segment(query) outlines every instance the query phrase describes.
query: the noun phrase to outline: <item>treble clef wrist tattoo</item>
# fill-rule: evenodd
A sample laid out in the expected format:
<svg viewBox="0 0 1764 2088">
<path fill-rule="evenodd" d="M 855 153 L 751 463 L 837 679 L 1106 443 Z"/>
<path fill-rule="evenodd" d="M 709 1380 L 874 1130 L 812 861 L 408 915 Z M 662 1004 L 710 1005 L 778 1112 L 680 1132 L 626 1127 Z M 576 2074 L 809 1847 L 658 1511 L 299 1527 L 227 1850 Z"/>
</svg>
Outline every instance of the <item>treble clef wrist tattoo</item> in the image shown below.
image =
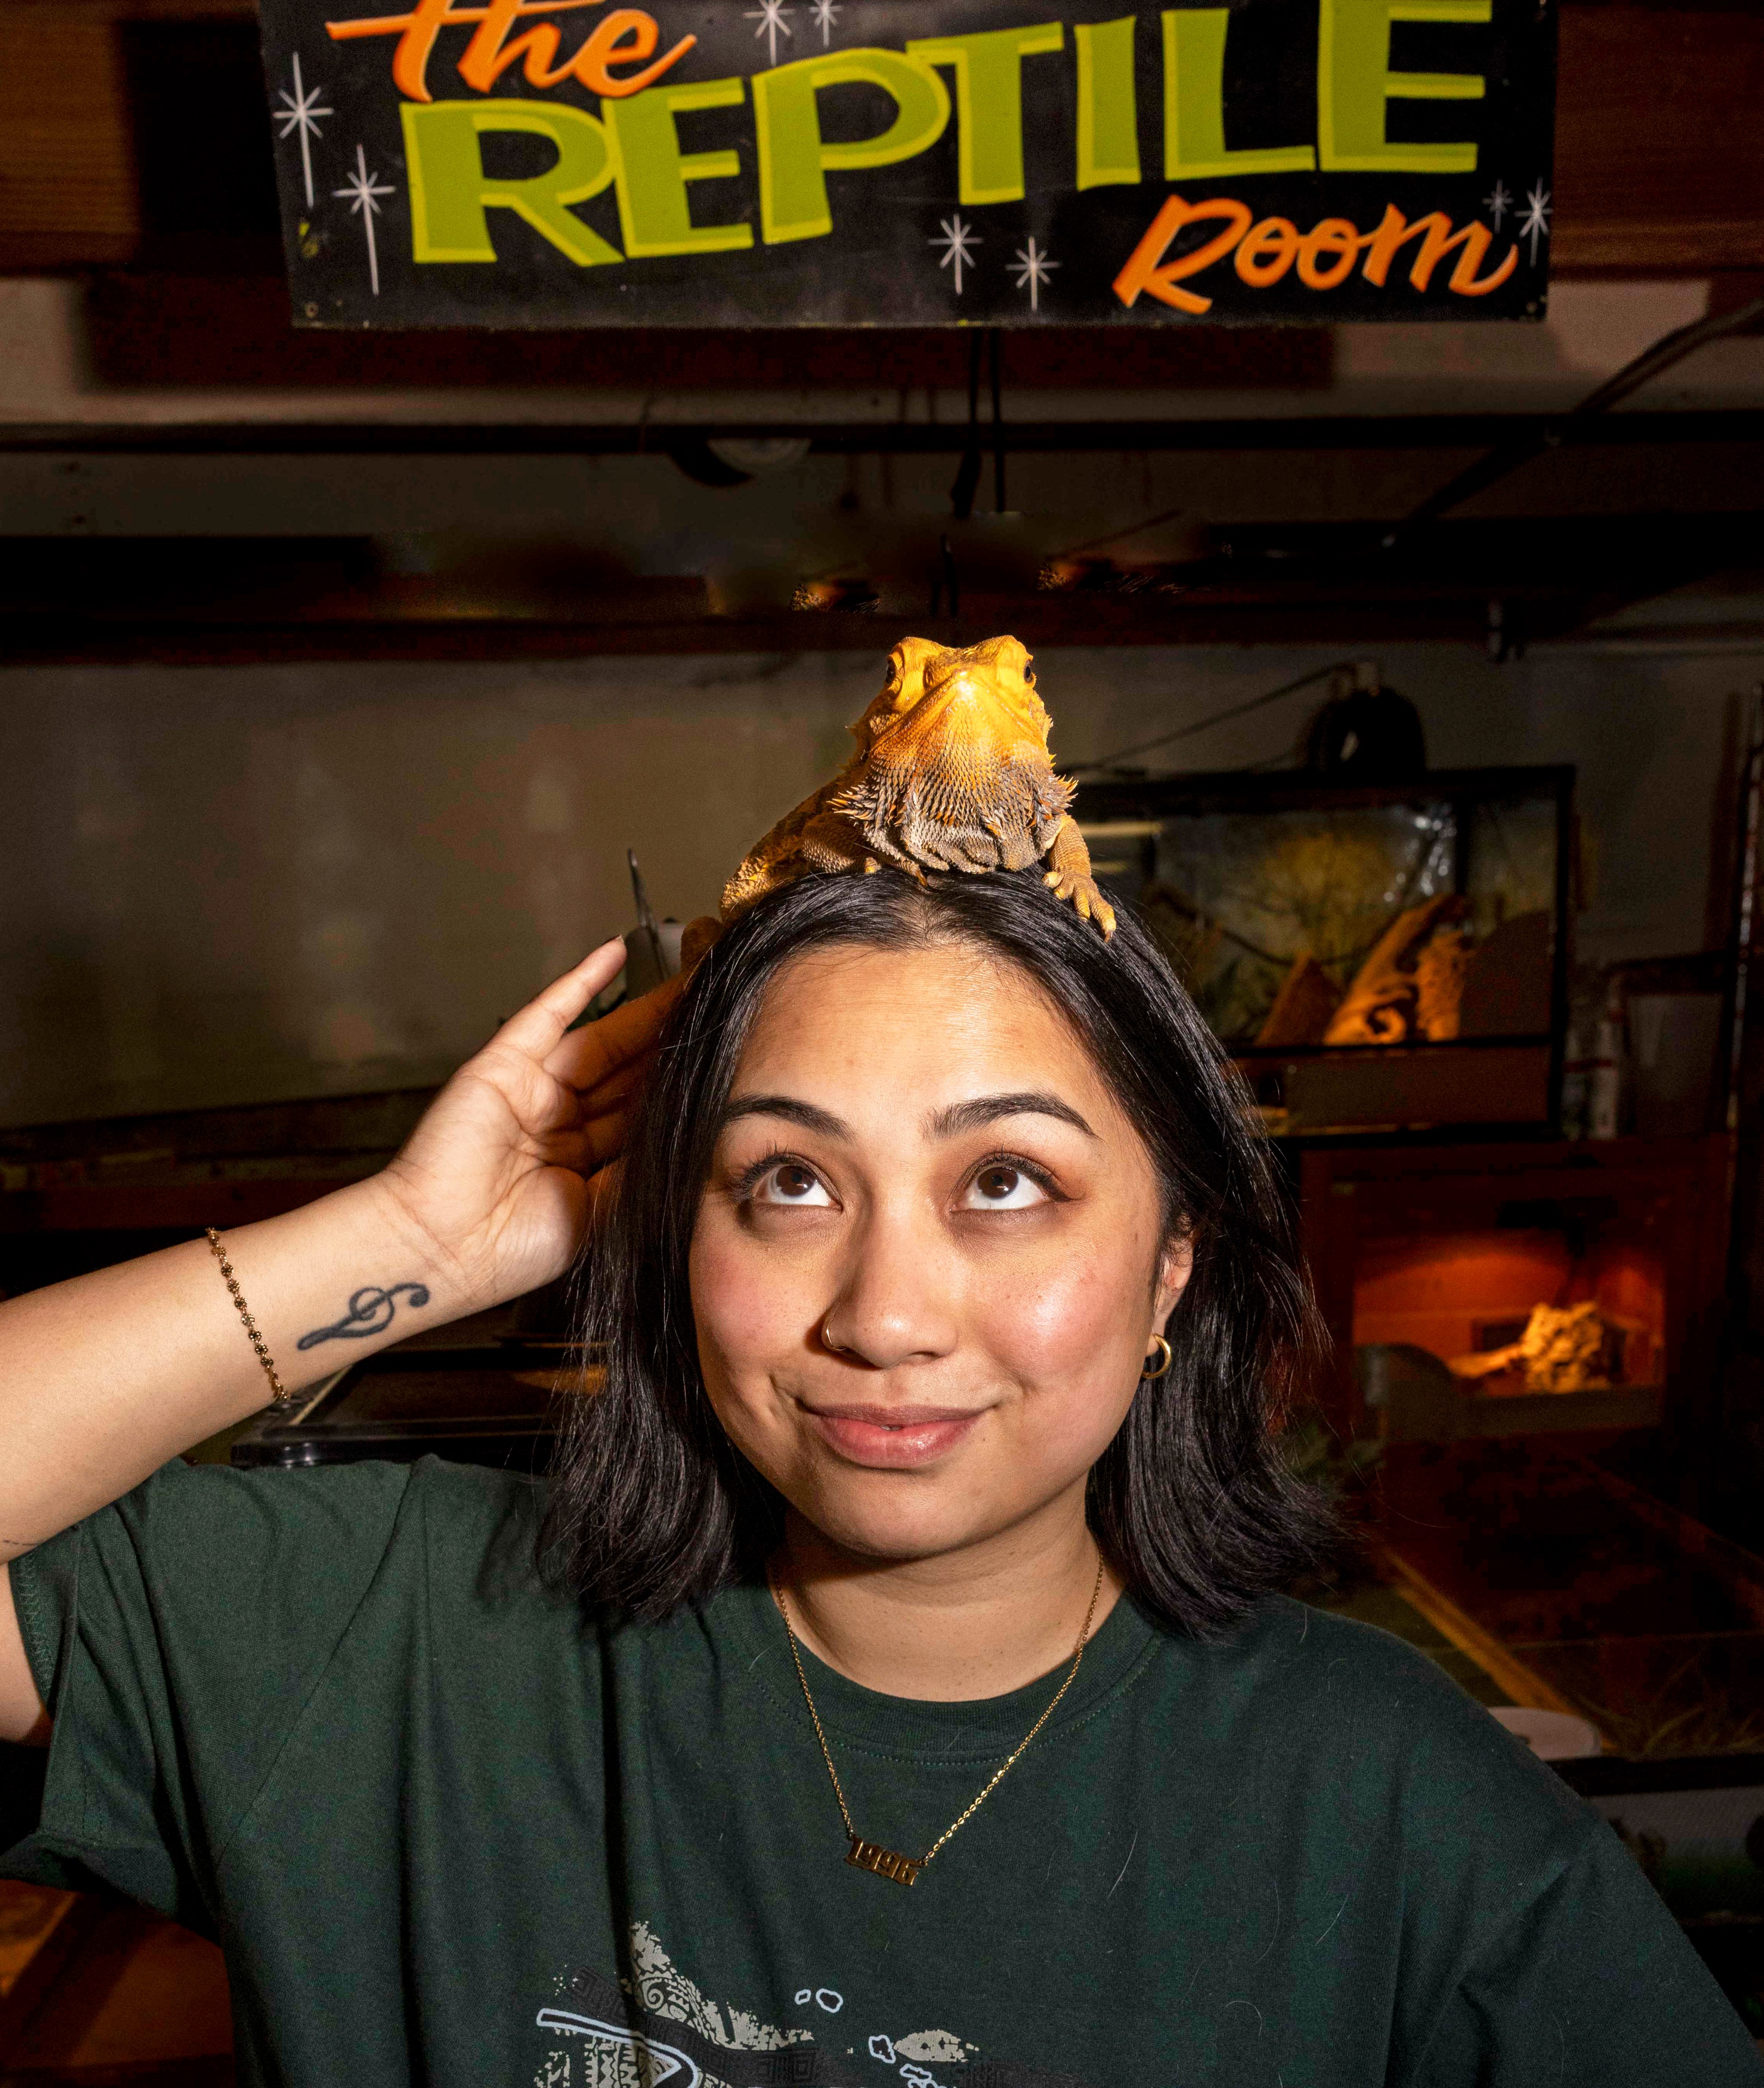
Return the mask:
<svg viewBox="0 0 1764 2088">
<path fill-rule="evenodd" d="M 296 1347 L 303 1352 L 333 1339 L 364 1339 L 383 1331 L 392 1322 L 400 1294 L 408 1294 L 407 1303 L 413 1309 L 420 1309 L 430 1302 L 429 1289 L 419 1282 L 404 1281 L 383 1288 L 370 1285 L 358 1290 L 350 1296 L 347 1313 L 336 1323 L 314 1329 L 299 1337 Z"/>
</svg>

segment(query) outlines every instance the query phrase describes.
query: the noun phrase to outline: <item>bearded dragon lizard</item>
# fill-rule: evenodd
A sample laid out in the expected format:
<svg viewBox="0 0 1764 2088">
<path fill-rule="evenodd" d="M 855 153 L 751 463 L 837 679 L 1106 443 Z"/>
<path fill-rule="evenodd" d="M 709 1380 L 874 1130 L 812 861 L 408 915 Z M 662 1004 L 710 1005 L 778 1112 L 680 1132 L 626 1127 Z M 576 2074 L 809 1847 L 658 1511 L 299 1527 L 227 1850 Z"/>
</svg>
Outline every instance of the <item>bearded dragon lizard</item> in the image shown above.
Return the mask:
<svg viewBox="0 0 1764 2088">
<path fill-rule="evenodd" d="M 749 854 L 723 891 L 721 911 L 726 923 L 769 892 L 808 873 L 873 872 L 888 864 L 923 879 L 926 871 L 978 873 L 1047 863 L 1043 881 L 1056 901 L 1068 901 L 1107 938 L 1115 930 L 1115 914 L 1094 879 L 1087 845 L 1068 811 L 1073 785 L 1055 774 L 1047 744 L 1051 721 L 1037 693 L 1028 652 L 1014 636 L 997 636 L 963 650 L 909 636 L 893 649 L 883 690 L 851 728 L 857 749 L 840 772 L 776 824 Z"/>
</svg>

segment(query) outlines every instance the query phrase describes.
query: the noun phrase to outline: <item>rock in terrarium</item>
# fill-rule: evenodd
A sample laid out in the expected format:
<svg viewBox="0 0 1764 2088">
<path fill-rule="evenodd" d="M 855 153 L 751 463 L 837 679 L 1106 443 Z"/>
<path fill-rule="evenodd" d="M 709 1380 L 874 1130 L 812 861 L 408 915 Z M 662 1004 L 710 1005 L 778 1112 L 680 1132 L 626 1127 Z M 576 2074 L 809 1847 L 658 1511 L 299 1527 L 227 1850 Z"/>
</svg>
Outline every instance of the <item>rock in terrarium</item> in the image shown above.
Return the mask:
<svg viewBox="0 0 1764 2088">
<path fill-rule="evenodd" d="M 1449 1367 L 1459 1376 L 1481 1380 L 1505 1372 L 1522 1371 L 1526 1392 L 1555 1393 L 1609 1388 L 1611 1380 L 1607 1370 L 1608 1331 L 1595 1301 L 1586 1300 L 1561 1309 L 1541 1303 L 1534 1307 L 1520 1340 L 1503 1348 L 1454 1358 Z"/>
</svg>

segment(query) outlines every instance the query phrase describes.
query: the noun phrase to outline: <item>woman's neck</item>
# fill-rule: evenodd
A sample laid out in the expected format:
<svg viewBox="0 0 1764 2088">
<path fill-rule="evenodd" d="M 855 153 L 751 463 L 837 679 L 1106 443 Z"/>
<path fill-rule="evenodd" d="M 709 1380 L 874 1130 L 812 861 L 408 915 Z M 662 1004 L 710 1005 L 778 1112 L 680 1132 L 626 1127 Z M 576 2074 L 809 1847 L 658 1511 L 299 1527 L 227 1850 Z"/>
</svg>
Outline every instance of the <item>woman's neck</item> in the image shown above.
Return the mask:
<svg viewBox="0 0 1764 2088">
<path fill-rule="evenodd" d="M 1084 1521 L 1081 1491 L 1064 1514 L 1050 1514 L 957 1553 L 915 1560 L 882 1562 L 846 1552 L 793 1512 L 773 1567 L 774 1583 L 782 1590 L 796 1635 L 819 1658 L 851 1680 L 881 1693 L 924 1701 L 975 1701 L 1008 1693 L 1071 1660 L 1094 1595 L 1093 1634 L 1113 1608 L 1123 1586 L 1113 1568 L 1099 1557 L 1098 1547 Z"/>
</svg>

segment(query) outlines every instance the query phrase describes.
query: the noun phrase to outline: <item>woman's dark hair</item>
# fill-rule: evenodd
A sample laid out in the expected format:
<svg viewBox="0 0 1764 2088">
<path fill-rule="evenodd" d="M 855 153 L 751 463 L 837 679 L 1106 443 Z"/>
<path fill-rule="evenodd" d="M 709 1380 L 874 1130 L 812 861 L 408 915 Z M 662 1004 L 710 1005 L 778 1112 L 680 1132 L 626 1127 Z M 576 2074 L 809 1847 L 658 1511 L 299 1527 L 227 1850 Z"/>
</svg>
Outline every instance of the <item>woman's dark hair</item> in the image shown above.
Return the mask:
<svg viewBox="0 0 1764 2088">
<path fill-rule="evenodd" d="M 1192 1274 L 1166 1329 L 1174 1357 L 1167 1376 L 1141 1385 L 1120 1429 L 1090 1474 L 1089 1519 L 1140 1604 L 1167 1627 L 1215 1635 L 1312 1561 L 1329 1526 L 1321 1498 L 1291 1475 L 1277 1435 L 1313 1346 L 1316 1314 L 1295 1245 L 1291 1211 L 1240 1081 L 1150 935 L 1127 913 L 1108 943 L 1068 905 L 1054 902 L 1034 871 L 911 880 L 900 872 L 806 877 L 751 909 L 713 947 L 671 1014 L 632 1127 L 618 1193 L 582 1273 L 586 1337 L 604 1346 L 604 1388 L 575 1403 L 555 1467 L 540 1547 L 550 1568 L 582 1596 L 642 1618 L 656 1618 L 759 1569 L 781 1531 L 781 1500 L 728 1441 L 700 1379 L 688 1272 L 689 1245 L 731 1082 L 752 1024 L 779 969 L 808 951 L 841 944 L 897 950 L 950 942 L 975 946 L 1025 973 L 1072 1023 L 1149 1152 L 1160 1183 L 1167 1228 L 1192 1243 Z"/>
</svg>

